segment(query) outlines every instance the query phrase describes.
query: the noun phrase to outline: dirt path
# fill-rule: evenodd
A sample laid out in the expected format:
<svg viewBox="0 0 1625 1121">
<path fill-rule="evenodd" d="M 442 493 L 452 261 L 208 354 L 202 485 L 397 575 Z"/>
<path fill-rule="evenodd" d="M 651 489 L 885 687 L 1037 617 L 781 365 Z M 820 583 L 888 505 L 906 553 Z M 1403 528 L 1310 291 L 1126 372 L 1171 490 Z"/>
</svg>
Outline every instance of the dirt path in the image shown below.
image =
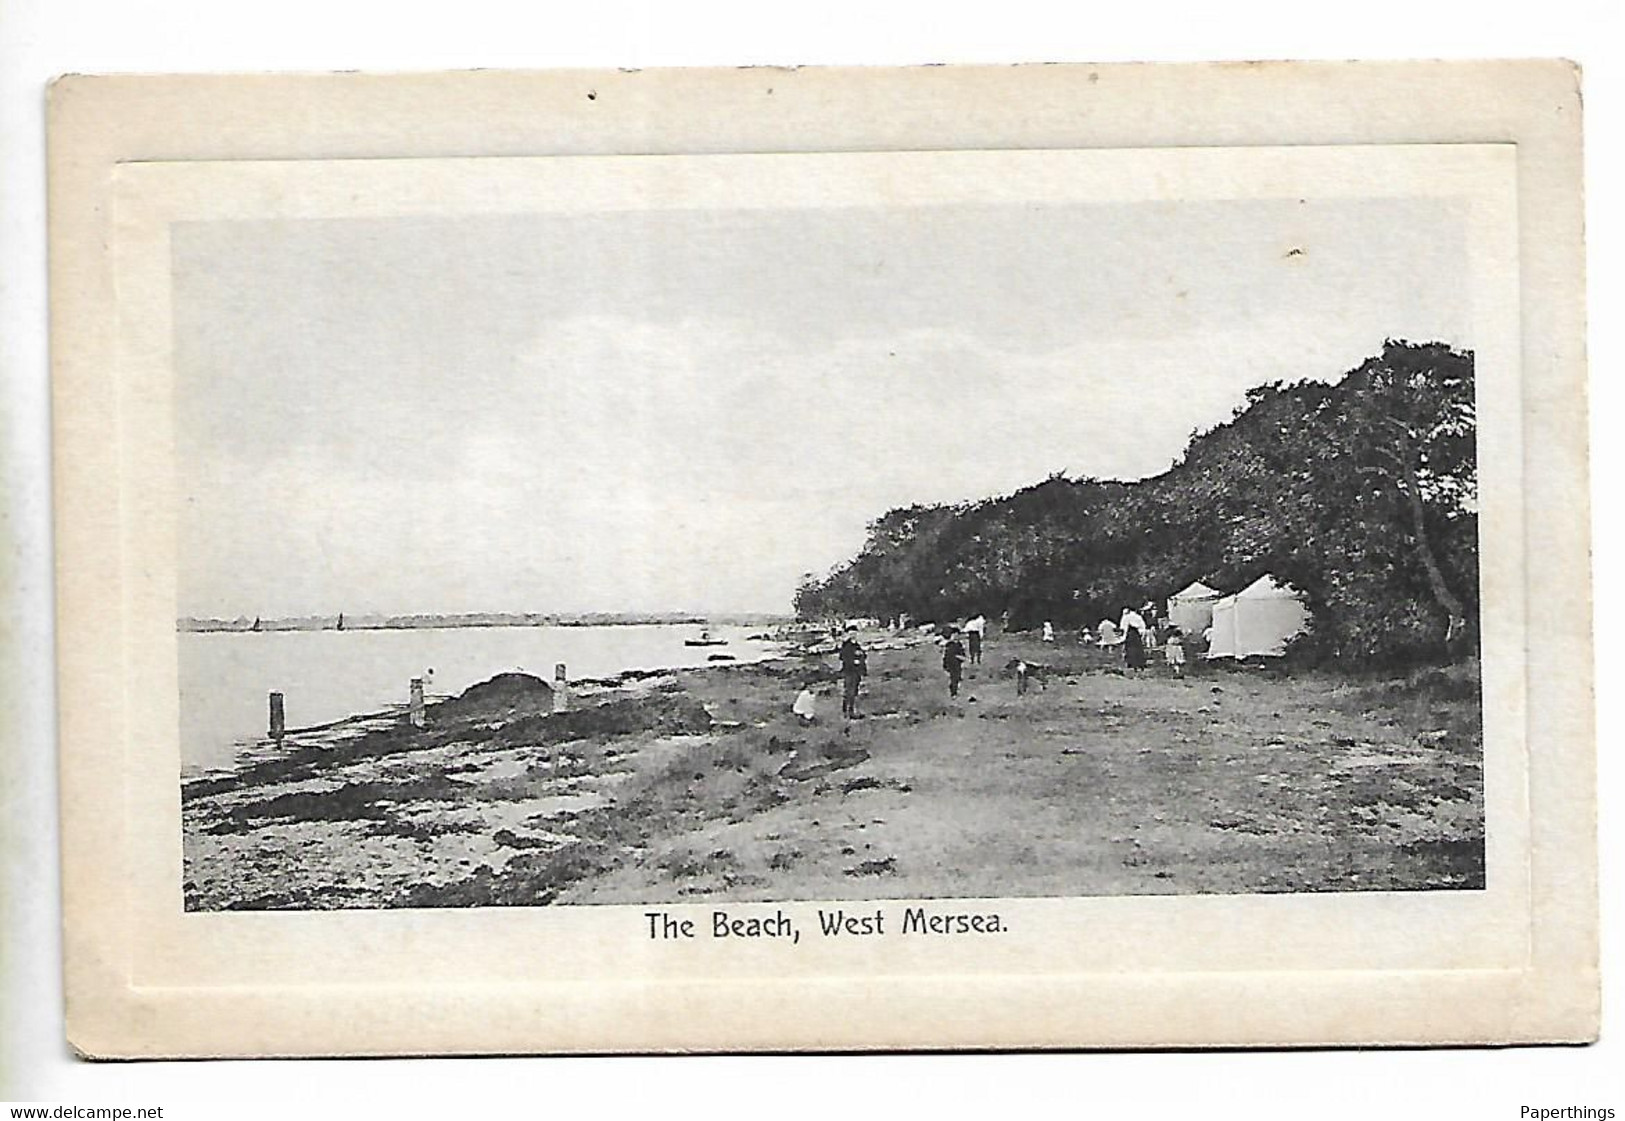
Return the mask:
<svg viewBox="0 0 1625 1121">
<path fill-rule="evenodd" d="M 738 821 L 717 817 L 653 838 L 643 860 L 578 883 L 564 894 L 571 901 L 636 902 L 683 898 L 798 899 L 1340 890 L 1478 886 L 1482 879 L 1482 785 L 1475 702 L 1445 701 L 1431 707 L 1389 703 L 1320 677 L 1281 678 L 1240 671 L 1179 679 L 1156 671 L 1131 678 L 1077 652 L 1078 669 L 1023 697 L 987 662 L 950 704 L 933 647 L 872 656 L 865 720 L 804 731 L 760 703 L 759 693 L 693 681 L 688 689 L 743 723 L 762 722 L 801 756 L 834 759 L 840 768 L 796 783 L 785 801 Z M 1005 642 L 992 653 L 1057 660 L 1053 648 Z M 788 681 L 775 698 L 783 709 L 794 684 Z"/>
</svg>

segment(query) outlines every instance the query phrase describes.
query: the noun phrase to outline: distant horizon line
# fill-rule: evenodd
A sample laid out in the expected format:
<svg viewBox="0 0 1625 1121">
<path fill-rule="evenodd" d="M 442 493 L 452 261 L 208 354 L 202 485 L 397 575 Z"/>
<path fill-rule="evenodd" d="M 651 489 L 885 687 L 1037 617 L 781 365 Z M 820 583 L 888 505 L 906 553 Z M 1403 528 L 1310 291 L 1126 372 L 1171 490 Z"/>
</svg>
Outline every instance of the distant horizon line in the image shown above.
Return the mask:
<svg viewBox="0 0 1625 1121">
<path fill-rule="evenodd" d="M 502 611 L 386 613 L 377 612 L 289 615 L 269 617 L 241 614 L 231 617 L 186 615 L 176 618 L 178 632 L 237 632 L 258 630 L 334 630 L 341 629 L 370 630 L 496 626 L 693 625 L 739 623 L 748 624 L 794 619 L 795 611 L 729 611 L 713 612 L 677 611 L 620 611 L 530 612 Z"/>
</svg>

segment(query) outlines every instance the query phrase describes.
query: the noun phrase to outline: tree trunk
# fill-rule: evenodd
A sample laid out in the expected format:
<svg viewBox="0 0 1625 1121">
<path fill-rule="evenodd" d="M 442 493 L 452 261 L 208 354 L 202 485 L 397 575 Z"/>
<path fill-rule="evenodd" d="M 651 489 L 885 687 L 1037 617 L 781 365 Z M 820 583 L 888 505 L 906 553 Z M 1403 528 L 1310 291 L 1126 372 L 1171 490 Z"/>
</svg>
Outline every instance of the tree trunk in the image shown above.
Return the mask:
<svg viewBox="0 0 1625 1121">
<path fill-rule="evenodd" d="M 1425 526 L 1425 511 L 1421 498 L 1419 481 L 1414 466 L 1407 457 L 1399 456 L 1397 460 L 1403 475 L 1402 486 L 1411 515 L 1416 551 L 1422 563 L 1436 602 L 1446 615 L 1448 620 L 1444 643 L 1447 651 L 1453 649 L 1456 640 L 1466 629 L 1465 610 L 1461 601 L 1451 590 L 1445 580 Z"/>
</svg>

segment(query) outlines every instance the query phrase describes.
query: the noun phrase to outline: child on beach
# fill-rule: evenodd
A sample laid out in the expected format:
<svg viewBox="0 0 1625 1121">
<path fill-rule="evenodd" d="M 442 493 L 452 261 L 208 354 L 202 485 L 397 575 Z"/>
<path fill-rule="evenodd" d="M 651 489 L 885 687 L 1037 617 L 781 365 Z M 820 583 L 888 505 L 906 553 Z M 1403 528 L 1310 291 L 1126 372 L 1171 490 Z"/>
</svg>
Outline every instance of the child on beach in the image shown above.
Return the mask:
<svg viewBox="0 0 1625 1121">
<path fill-rule="evenodd" d="M 1164 652 L 1166 664 L 1173 670 L 1176 676 L 1182 676 L 1185 663 L 1185 656 L 1182 633 L 1178 627 L 1169 627 Z"/>
<path fill-rule="evenodd" d="M 817 705 L 814 684 L 809 682 L 798 694 L 792 706 L 792 710 L 802 724 L 811 724 L 816 722 L 816 713 Z"/>
<path fill-rule="evenodd" d="M 956 631 L 949 631 L 944 646 L 942 665 L 947 673 L 950 697 L 957 698 L 961 677 L 961 670 L 965 655 L 965 649 L 958 639 Z"/>
</svg>

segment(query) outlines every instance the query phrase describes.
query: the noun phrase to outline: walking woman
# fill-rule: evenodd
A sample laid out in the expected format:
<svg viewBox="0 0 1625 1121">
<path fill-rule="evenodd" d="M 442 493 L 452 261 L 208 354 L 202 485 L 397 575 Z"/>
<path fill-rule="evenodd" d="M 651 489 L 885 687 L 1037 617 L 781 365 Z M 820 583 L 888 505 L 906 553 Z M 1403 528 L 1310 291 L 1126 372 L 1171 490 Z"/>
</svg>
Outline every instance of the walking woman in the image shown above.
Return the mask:
<svg viewBox="0 0 1625 1121">
<path fill-rule="evenodd" d="M 1139 669 L 1146 667 L 1146 624 L 1142 616 L 1131 608 L 1125 608 L 1122 613 L 1120 625 L 1124 640 L 1124 656 L 1126 668 Z"/>
</svg>

